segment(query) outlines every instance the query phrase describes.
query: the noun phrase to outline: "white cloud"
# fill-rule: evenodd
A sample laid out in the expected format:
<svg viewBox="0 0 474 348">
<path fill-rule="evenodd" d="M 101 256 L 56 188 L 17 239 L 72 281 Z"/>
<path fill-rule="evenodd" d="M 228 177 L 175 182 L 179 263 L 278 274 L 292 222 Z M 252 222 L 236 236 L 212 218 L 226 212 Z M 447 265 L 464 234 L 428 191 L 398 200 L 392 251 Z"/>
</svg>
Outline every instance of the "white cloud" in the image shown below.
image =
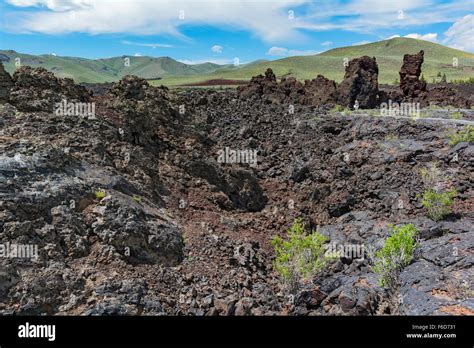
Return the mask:
<svg viewBox="0 0 474 348">
<path fill-rule="evenodd" d="M 274 56 L 284 56 L 288 55 L 288 50 L 287 48 L 279 47 L 273 46 L 275 47 L 271 47 L 266 53 L 267 55 Z"/>
<path fill-rule="evenodd" d="M 211 47 L 211 51 L 215 53 L 222 53 L 223 49 L 223 47 L 219 45 L 215 45 Z"/>
<path fill-rule="evenodd" d="M 315 55 L 319 53 L 320 53 L 320 51 L 310 50 L 290 50 L 286 48 L 282 47 L 278 47 L 274 46 L 269 49 L 266 53 L 266 55 L 275 56 L 298 56 Z"/>
<path fill-rule="evenodd" d="M 320 44 L 323 46 L 330 46 L 334 43 L 331 41 L 326 41 Z"/>
<path fill-rule="evenodd" d="M 85 9 L 91 7 L 91 0 L 7 0 L 7 2 L 14 6 L 23 7 L 44 7 L 54 11 L 65 11 L 81 9 Z"/>
<path fill-rule="evenodd" d="M 75 32 L 95 34 L 125 33 L 139 35 L 153 35 L 162 34 L 187 39 L 180 31 L 183 26 L 206 24 L 227 28 L 248 30 L 258 37 L 269 42 L 280 40 L 294 40 L 302 37 L 297 28 L 300 20 L 296 18 L 290 19 L 288 15 L 289 10 L 311 1 L 309 0 L 288 0 L 270 1 L 236 0 L 223 3 L 221 0 L 206 0 L 203 6 L 203 1 L 185 0 L 116 0 L 112 3 L 105 0 L 6 0 L 12 5 L 19 7 L 35 6 L 39 8 L 29 11 L 16 11 L 12 13 L 15 21 L 7 24 L 7 30 L 14 32 L 36 32 L 50 34 L 59 34 Z"/>
<path fill-rule="evenodd" d="M 142 54 L 138 52 L 133 55 L 136 57 L 141 57 L 142 55 Z"/>
<path fill-rule="evenodd" d="M 367 34 L 378 34 L 380 29 L 395 28 L 408 28 L 418 26 L 424 26 L 439 23 L 453 22 L 461 16 L 472 11 L 472 0 L 451 0 L 450 2 L 433 0 L 347 0 L 338 0 L 326 1 L 322 0 L 312 6 L 312 11 L 304 17 L 300 27 L 307 30 L 320 31 L 335 30 L 339 29 Z"/>
<path fill-rule="evenodd" d="M 437 33 L 430 33 L 422 35 L 417 33 L 413 33 L 403 36 L 406 38 L 410 38 L 428 41 L 436 42 L 437 40 Z"/>
<path fill-rule="evenodd" d="M 472 13 L 472 0 L 453 0 L 449 1 L 425 0 L 283 0 L 276 1 L 266 0 L 233 0 L 229 1 L 215 0 L 196 1 L 192 0 L 116 0 L 112 1 L 104 0 L 4 0 L 18 8 L 5 13 L 5 18 L 14 18 L 3 25 L 7 30 L 13 32 L 35 32 L 51 34 L 61 34 L 75 32 L 98 34 L 123 33 L 141 35 L 166 35 L 176 37 L 184 40 L 188 38 L 180 31 L 185 27 L 205 24 L 223 29 L 244 30 L 265 41 L 275 45 L 293 44 L 306 37 L 305 31 L 319 31 L 342 30 L 367 34 L 379 34 L 381 29 L 396 28 L 410 28 L 432 24 L 454 22 L 468 13 Z M 452 45 L 467 44 L 453 38 L 461 35 L 457 34 L 446 34 Z M 291 9 L 296 15 L 291 20 L 288 14 Z M 184 19 L 179 19 L 179 11 L 183 11 Z M 399 11 L 403 11 L 403 16 L 399 19 Z M 450 33 L 459 29 L 453 28 Z"/>
<path fill-rule="evenodd" d="M 445 38 L 446 38 L 443 42 L 451 47 L 465 51 L 474 52 L 474 14 L 469 14 L 456 21 L 444 34 Z"/>
</svg>

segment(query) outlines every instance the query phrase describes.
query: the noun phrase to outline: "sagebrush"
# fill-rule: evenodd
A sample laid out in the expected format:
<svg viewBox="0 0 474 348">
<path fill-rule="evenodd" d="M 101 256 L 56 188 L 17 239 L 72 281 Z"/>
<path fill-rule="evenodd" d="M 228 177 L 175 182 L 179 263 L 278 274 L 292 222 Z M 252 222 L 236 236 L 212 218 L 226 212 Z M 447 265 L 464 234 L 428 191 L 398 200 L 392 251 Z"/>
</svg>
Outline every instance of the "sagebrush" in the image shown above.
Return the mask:
<svg viewBox="0 0 474 348">
<path fill-rule="evenodd" d="M 302 280 L 310 280 L 326 267 L 328 261 L 333 259 L 325 255 L 326 251 L 325 244 L 328 239 L 316 231 L 312 231 L 308 235 L 305 231 L 304 225 L 300 219 L 296 219 L 287 233 L 287 238 L 284 239 L 278 236 L 273 237 L 271 242 L 274 247 L 276 257 L 273 262 L 274 268 L 281 276 L 285 284 L 286 290 L 293 294 L 299 287 Z"/>
<path fill-rule="evenodd" d="M 397 286 L 400 271 L 412 261 L 414 257 L 414 252 L 417 246 L 416 237 L 419 233 L 413 224 L 409 224 L 399 227 L 392 225 L 388 226 L 391 230 L 390 235 L 387 239 L 385 239 L 383 247 L 375 253 L 375 261 L 373 269 L 376 273 L 380 275 L 379 284 L 383 287 L 393 289 Z"/>
</svg>

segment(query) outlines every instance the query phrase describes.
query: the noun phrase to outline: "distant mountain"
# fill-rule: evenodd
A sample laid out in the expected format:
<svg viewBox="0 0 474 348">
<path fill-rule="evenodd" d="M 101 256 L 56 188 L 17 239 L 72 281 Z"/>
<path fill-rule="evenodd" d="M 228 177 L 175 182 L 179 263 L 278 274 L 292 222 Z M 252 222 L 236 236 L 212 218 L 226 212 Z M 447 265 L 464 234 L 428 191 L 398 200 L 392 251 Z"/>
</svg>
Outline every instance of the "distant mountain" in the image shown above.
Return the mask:
<svg viewBox="0 0 474 348">
<path fill-rule="evenodd" d="M 192 65 L 179 62 L 169 57 L 140 57 L 126 56 L 93 60 L 81 58 L 41 55 L 37 56 L 18 53 L 14 51 L 0 50 L 0 60 L 4 61 L 5 69 L 11 73 L 15 70 L 15 58 L 20 58 L 23 65 L 42 66 L 61 77 L 71 77 L 77 82 L 106 82 L 115 81 L 128 74 L 132 74 L 151 80 L 156 79 L 153 84 L 182 85 L 209 80 L 231 79 L 246 80 L 265 71 L 268 67 L 272 68 L 278 77 L 293 76 L 300 80 L 311 79 L 320 74 L 340 82 L 344 74 L 344 61 L 364 55 L 376 57 L 379 68 L 379 83 L 392 83 L 399 79 L 399 72 L 404 54 L 417 52 L 421 49 L 425 51 L 425 61 L 423 65 L 423 75 L 429 83 L 440 73 L 446 74 L 447 80 L 460 79 L 467 79 L 474 76 L 474 54 L 454 49 L 431 42 L 407 38 L 394 38 L 392 39 L 361 45 L 336 48 L 317 55 L 290 57 L 272 61 L 260 60 L 238 66 L 207 63 Z M 457 61 L 457 66 L 452 65 Z M 129 61 L 130 65 L 124 64 Z"/>
<path fill-rule="evenodd" d="M 15 62 L 18 57 L 22 65 L 29 65 L 33 67 L 41 66 L 51 71 L 61 77 L 68 77 L 72 78 L 77 82 L 105 82 L 116 81 L 128 74 L 136 75 L 148 79 L 153 79 L 162 78 L 168 76 L 187 76 L 208 74 L 224 67 L 221 65 L 210 63 L 206 63 L 191 65 L 179 62 L 169 57 L 161 57 L 157 58 L 142 56 L 144 57 L 126 56 L 95 60 L 71 57 L 63 57 L 52 55 L 33 55 L 18 53 L 11 50 L 0 50 L 0 58 L 8 72 L 13 73 L 16 67 Z"/>
</svg>

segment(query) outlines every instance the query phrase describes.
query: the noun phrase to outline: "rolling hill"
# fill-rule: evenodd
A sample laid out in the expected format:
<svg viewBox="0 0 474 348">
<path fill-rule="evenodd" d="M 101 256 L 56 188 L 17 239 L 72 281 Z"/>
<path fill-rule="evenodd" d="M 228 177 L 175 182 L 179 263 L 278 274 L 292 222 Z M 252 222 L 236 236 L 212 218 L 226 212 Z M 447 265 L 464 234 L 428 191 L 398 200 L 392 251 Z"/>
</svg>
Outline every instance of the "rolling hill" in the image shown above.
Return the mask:
<svg viewBox="0 0 474 348">
<path fill-rule="evenodd" d="M 18 57 L 22 65 L 29 65 L 33 67 L 41 66 L 51 71 L 60 77 L 68 77 L 72 78 L 77 82 L 87 82 L 96 83 L 116 81 L 128 74 L 136 75 L 148 79 L 155 79 L 170 76 L 187 76 L 208 74 L 219 69 L 225 68 L 225 66 L 209 63 L 205 63 L 194 65 L 185 64 L 177 61 L 169 57 L 138 57 L 126 56 L 95 60 L 71 57 L 63 57 L 52 55 L 33 55 L 18 53 L 11 50 L 0 50 L 0 59 L 9 73 L 13 73 L 16 68 L 15 63 Z"/>
<path fill-rule="evenodd" d="M 399 71 L 402 64 L 404 53 L 416 53 L 421 49 L 425 51 L 423 69 L 423 75 L 429 83 L 439 73 L 446 74 L 447 80 L 467 79 L 474 76 L 474 54 L 450 48 L 436 43 L 408 38 L 394 38 L 392 39 L 362 45 L 336 48 L 317 55 L 292 57 L 271 61 L 265 61 L 243 66 L 239 69 L 223 69 L 201 76 L 169 76 L 155 83 L 169 85 L 182 85 L 188 83 L 192 83 L 208 79 L 242 79 L 247 80 L 252 76 L 263 73 L 268 67 L 272 68 L 277 77 L 293 76 L 300 80 L 311 79 L 321 74 L 338 82 L 342 80 L 344 73 L 344 58 L 350 59 L 366 55 L 376 57 L 379 67 L 379 82 L 390 84 L 399 79 Z M 458 67 L 453 67 L 453 58 L 457 59 Z"/>
<path fill-rule="evenodd" d="M 422 48 L 425 52 L 425 61 L 423 65 L 423 75 L 428 82 L 432 81 L 438 73 L 446 74 L 448 80 L 474 78 L 474 54 L 454 49 L 431 42 L 407 38 L 394 38 L 392 39 L 361 45 L 336 48 L 317 55 L 290 57 L 272 61 L 261 60 L 238 66 L 207 63 L 192 65 L 182 63 L 168 57 L 132 57 L 126 56 L 93 60 L 81 58 L 41 55 L 37 56 L 18 53 L 14 51 L 0 51 L 0 58 L 3 62 L 7 71 L 11 73 L 15 70 L 15 58 L 20 57 L 22 65 L 42 66 L 59 76 L 74 78 L 76 82 L 106 82 L 115 81 L 128 74 L 133 74 L 151 80 L 153 84 L 162 84 L 170 86 L 178 86 L 210 80 L 228 79 L 233 80 L 248 80 L 253 76 L 263 73 L 268 67 L 272 68 L 278 77 L 293 76 L 300 80 L 311 79 L 320 74 L 337 81 L 341 81 L 344 74 L 344 60 L 366 55 L 376 57 L 379 67 L 379 83 L 392 83 L 399 78 L 398 74 L 404 54 L 417 52 Z M 457 59 L 458 67 L 453 66 L 453 58 Z M 130 62 L 129 66 L 124 64 L 127 57 Z"/>
</svg>

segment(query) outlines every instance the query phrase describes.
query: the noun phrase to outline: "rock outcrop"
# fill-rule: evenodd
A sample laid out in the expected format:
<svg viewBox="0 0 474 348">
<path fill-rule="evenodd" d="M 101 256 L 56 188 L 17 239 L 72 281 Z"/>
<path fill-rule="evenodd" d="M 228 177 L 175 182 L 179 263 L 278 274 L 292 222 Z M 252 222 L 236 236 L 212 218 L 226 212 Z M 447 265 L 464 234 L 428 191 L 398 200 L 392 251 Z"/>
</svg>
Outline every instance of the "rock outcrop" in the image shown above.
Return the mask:
<svg viewBox="0 0 474 348">
<path fill-rule="evenodd" d="M 378 66 L 375 57 L 371 58 L 367 56 L 363 56 L 363 57 L 352 59 L 346 68 L 344 78 L 340 85 L 338 87 L 339 103 L 351 109 L 355 109 L 354 105 L 358 104 L 358 108 L 374 108 L 379 106 L 377 98 L 379 90 L 378 89 Z"/>
<path fill-rule="evenodd" d="M 13 82 L 11 77 L 8 72 L 6 72 L 2 63 L 0 61 L 0 103 L 4 103 L 8 101 L 10 92 L 10 90 L 13 86 Z"/>
<path fill-rule="evenodd" d="M 419 96 L 426 91 L 426 82 L 420 80 L 421 71 L 421 67 L 423 63 L 424 59 L 424 51 L 422 50 L 416 54 L 405 54 L 403 60 L 403 64 L 399 73 L 400 77 L 400 88 L 402 91 L 404 96 L 410 98 L 418 97 Z"/>
<path fill-rule="evenodd" d="M 248 85 L 243 86 L 239 86 L 237 89 L 239 94 L 241 98 L 247 99 L 253 97 L 260 97 L 264 95 L 270 94 L 274 92 L 277 84 L 276 77 L 273 72 L 272 69 L 268 68 L 265 73 L 265 76 L 259 75 L 252 77 Z"/>
<path fill-rule="evenodd" d="M 338 87 L 335 82 L 319 75 L 314 79 L 310 80 L 306 80 L 304 85 L 302 84 L 293 77 L 283 78 L 278 82 L 272 70 L 268 68 L 264 76 L 260 75 L 252 78 L 249 84 L 238 88 L 238 93 L 241 99 L 258 98 L 264 99 L 267 102 L 278 104 L 298 104 L 309 105 L 317 107 L 324 105 L 334 105 L 338 103 L 352 109 L 356 103 L 356 108 L 373 108 L 378 106 L 379 101 L 378 78 L 378 67 L 375 59 L 365 56 L 350 61 L 345 74 L 344 79 Z"/>
<path fill-rule="evenodd" d="M 471 104 L 468 98 L 463 97 L 452 88 L 447 86 L 437 87 L 427 89 L 426 82 L 420 80 L 421 70 L 425 52 L 421 51 L 416 54 L 405 54 L 400 73 L 400 90 L 379 90 L 378 81 L 379 70 L 375 57 L 364 56 L 353 59 L 348 63 L 343 80 L 339 85 L 319 74 L 315 79 L 305 81 L 304 85 L 293 77 L 283 78 L 279 82 L 270 68 L 265 72 L 265 76 L 261 75 L 253 77 L 247 85 L 239 86 L 237 90 L 239 97 L 244 100 L 251 99 L 260 99 L 268 103 L 277 104 L 308 105 L 316 107 L 325 106 L 333 106 L 338 104 L 350 109 L 370 109 L 379 108 L 381 104 L 390 100 L 394 102 L 420 103 L 421 108 L 434 104 L 440 106 L 452 106 L 469 108 Z"/>
<path fill-rule="evenodd" d="M 417 102 L 423 107 L 425 107 L 433 104 L 439 106 L 452 106 L 465 108 L 469 108 L 471 103 L 452 88 L 447 86 L 439 86 L 432 88 L 428 88 L 425 81 L 420 80 L 420 76 L 422 71 L 422 66 L 424 59 L 424 51 L 422 50 L 416 54 L 406 54 L 403 60 L 403 64 L 400 71 L 400 89 L 402 93 L 401 99 L 396 94 L 393 98 L 410 103 Z"/>
<path fill-rule="evenodd" d="M 322 102 L 329 101 L 333 97 L 331 88 L 331 82 L 320 75 L 315 80 L 307 81 L 303 84 L 293 77 L 283 78 L 278 82 L 272 70 L 268 68 L 265 73 L 265 76 L 261 75 L 253 77 L 247 85 L 237 87 L 238 94 L 241 99 L 263 99 L 266 103 L 283 104 L 294 104 L 321 105 Z M 330 88 L 324 91 L 325 86 Z"/>
<path fill-rule="evenodd" d="M 171 108 L 167 95 L 167 89 L 154 87 L 150 86 L 146 80 L 135 76 L 128 75 L 113 85 L 106 100 L 106 105 L 110 110 L 114 110 L 113 121 L 121 128 L 122 132 L 121 136 L 136 145 L 148 146 L 153 144 L 157 145 L 159 142 L 159 130 L 172 125 L 176 118 L 177 112 Z"/>
<path fill-rule="evenodd" d="M 42 67 L 34 68 L 28 66 L 24 66 L 16 70 L 13 76 L 13 87 L 10 93 L 10 103 L 14 105 L 21 111 L 35 111 L 54 112 L 55 103 L 65 100 L 68 102 L 88 102 L 90 99 L 90 94 L 85 87 L 75 85 L 73 80 L 68 78 L 61 79 L 56 77 L 55 75 Z"/>
<path fill-rule="evenodd" d="M 306 80 L 304 86 L 304 95 L 301 99 L 301 102 L 306 105 L 311 105 L 315 106 L 328 105 L 334 104 L 337 100 L 337 87 L 335 81 L 328 79 L 322 75 L 318 75 L 315 79 L 310 80 Z"/>
</svg>

